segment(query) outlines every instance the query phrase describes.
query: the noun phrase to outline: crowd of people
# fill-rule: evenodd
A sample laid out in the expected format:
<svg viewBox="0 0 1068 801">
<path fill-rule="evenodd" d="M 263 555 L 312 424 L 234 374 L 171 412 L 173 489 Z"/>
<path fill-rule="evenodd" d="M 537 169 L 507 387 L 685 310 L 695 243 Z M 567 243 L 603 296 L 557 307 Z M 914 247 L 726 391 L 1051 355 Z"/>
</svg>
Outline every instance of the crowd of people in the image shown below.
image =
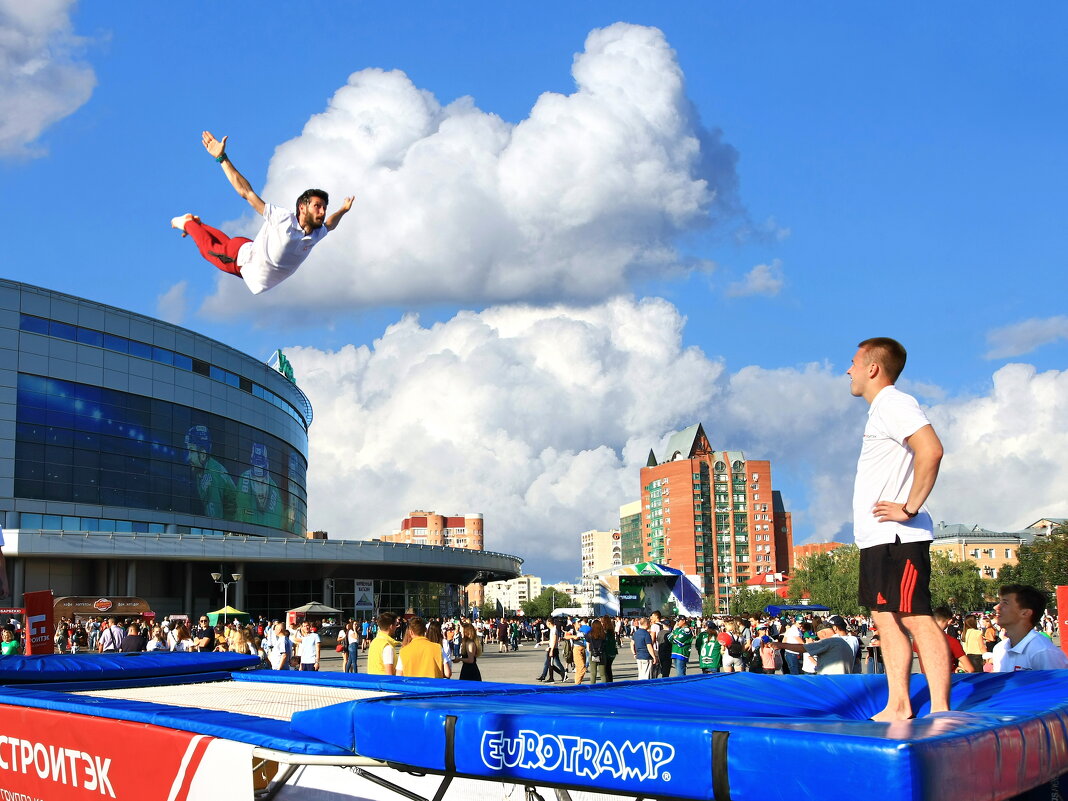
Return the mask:
<svg viewBox="0 0 1068 801">
<path fill-rule="evenodd" d="M 374 619 L 320 627 L 307 621 L 292 630 L 281 620 L 232 621 L 211 625 L 207 615 L 187 624 L 184 619 L 154 622 L 141 619 L 121 621 L 116 618 L 62 619 L 56 625 L 55 644 L 57 652 L 226 651 L 259 656 L 264 666 L 274 669 L 319 670 L 324 646 L 340 653 L 344 672 L 358 672 L 361 655 L 368 673 L 418 677 L 482 680 L 478 662 L 486 647 L 495 645 L 499 653 L 515 652 L 525 643 L 545 653 L 537 682 L 613 682 L 613 666 L 620 653 L 630 653 L 640 680 L 685 675 L 690 671 L 775 673 L 789 675 L 881 672 L 880 635 L 870 616 L 810 615 L 772 617 L 668 618 L 656 611 L 646 617 L 498 618 L 488 620 L 425 618 L 384 612 Z M 955 613 L 944 607 L 934 609 L 934 619 L 945 636 L 952 673 L 1068 667 L 1068 658 L 1051 640 L 1058 633 L 1057 618 L 1046 611 L 1046 594 L 1024 584 L 1003 587 L 993 613 Z M 0 654 L 19 653 L 17 626 L 0 627 Z"/>
</svg>

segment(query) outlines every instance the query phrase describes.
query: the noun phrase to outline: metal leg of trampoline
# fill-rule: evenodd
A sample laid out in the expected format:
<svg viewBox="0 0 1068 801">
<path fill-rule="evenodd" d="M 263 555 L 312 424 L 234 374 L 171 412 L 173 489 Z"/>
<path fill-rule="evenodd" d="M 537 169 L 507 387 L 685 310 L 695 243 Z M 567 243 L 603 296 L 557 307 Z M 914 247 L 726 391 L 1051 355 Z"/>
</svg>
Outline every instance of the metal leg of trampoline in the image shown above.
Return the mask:
<svg viewBox="0 0 1068 801">
<path fill-rule="evenodd" d="M 353 766 L 348 769 L 365 779 L 392 791 L 413 801 L 426 801 L 425 797 L 419 795 L 383 778 L 373 774 L 367 771 L 362 768 Z"/>
<path fill-rule="evenodd" d="M 286 784 L 296 770 L 299 765 L 293 764 L 289 764 L 281 777 L 274 780 L 265 789 L 254 794 L 257 801 L 271 801 L 274 797 Z"/>
</svg>

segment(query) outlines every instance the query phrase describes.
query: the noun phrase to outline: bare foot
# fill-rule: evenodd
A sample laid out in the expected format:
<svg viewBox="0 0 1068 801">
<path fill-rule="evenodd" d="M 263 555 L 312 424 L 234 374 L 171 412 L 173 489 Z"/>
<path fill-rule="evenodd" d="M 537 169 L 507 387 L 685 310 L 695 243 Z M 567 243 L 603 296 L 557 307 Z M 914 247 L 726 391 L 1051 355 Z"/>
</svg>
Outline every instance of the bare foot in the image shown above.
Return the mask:
<svg viewBox="0 0 1068 801">
<path fill-rule="evenodd" d="M 200 218 L 194 215 L 188 213 L 171 219 L 171 223 L 172 227 L 181 231 L 183 237 L 188 236 L 184 230 L 185 225 L 190 221 L 195 221 L 199 222 Z"/>
<path fill-rule="evenodd" d="M 886 722 L 890 723 L 912 719 L 914 716 L 910 708 L 900 708 L 890 709 L 889 706 L 870 718 L 874 722 Z"/>
</svg>

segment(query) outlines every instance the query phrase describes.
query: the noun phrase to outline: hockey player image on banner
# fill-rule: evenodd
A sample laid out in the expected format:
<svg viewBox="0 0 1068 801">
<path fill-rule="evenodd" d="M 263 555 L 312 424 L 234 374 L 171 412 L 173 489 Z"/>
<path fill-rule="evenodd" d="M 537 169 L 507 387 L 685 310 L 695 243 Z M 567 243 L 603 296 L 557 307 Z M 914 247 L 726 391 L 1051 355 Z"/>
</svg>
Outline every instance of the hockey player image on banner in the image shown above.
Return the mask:
<svg viewBox="0 0 1068 801">
<path fill-rule="evenodd" d="M 236 521 L 278 528 L 283 528 L 283 507 L 280 490 L 270 475 L 267 448 L 265 444 L 253 443 L 250 460 L 252 466 L 241 475 L 238 486 Z"/>
<path fill-rule="evenodd" d="M 235 520 L 237 489 L 232 478 L 224 466 L 211 455 L 212 443 L 209 429 L 201 424 L 189 428 L 185 438 L 185 446 L 187 450 L 187 460 L 192 470 L 194 484 L 203 506 L 203 513 L 207 516 Z"/>
</svg>

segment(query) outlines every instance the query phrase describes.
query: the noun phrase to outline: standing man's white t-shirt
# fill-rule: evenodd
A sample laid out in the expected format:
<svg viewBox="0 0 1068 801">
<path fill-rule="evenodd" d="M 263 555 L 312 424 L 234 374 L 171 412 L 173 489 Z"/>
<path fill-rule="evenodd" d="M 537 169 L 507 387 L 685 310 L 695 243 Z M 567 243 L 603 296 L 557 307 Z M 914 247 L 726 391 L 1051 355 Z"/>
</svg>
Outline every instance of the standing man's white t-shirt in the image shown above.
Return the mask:
<svg viewBox="0 0 1068 801">
<path fill-rule="evenodd" d="M 264 222 L 253 241 L 242 245 L 238 252 L 237 263 L 241 271 L 241 277 L 254 295 L 271 288 L 292 275 L 308 256 L 312 248 L 328 234 L 325 224 L 306 235 L 294 213 L 280 207 L 265 203 L 263 213 Z"/>
<path fill-rule="evenodd" d="M 870 405 L 857 469 L 853 499 L 854 531 L 857 545 L 862 548 L 901 542 L 917 542 L 933 540 L 933 523 L 926 505 L 922 505 L 917 516 L 905 522 L 878 521 L 872 510 L 878 501 L 907 502 L 913 483 L 914 453 L 904 440 L 931 423 L 914 398 L 888 385 L 878 393 Z"/>
<path fill-rule="evenodd" d="M 303 634 L 299 646 L 300 664 L 315 664 L 317 657 L 317 647 L 320 642 L 320 638 L 318 634 L 314 632 Z"/>
</svg>

